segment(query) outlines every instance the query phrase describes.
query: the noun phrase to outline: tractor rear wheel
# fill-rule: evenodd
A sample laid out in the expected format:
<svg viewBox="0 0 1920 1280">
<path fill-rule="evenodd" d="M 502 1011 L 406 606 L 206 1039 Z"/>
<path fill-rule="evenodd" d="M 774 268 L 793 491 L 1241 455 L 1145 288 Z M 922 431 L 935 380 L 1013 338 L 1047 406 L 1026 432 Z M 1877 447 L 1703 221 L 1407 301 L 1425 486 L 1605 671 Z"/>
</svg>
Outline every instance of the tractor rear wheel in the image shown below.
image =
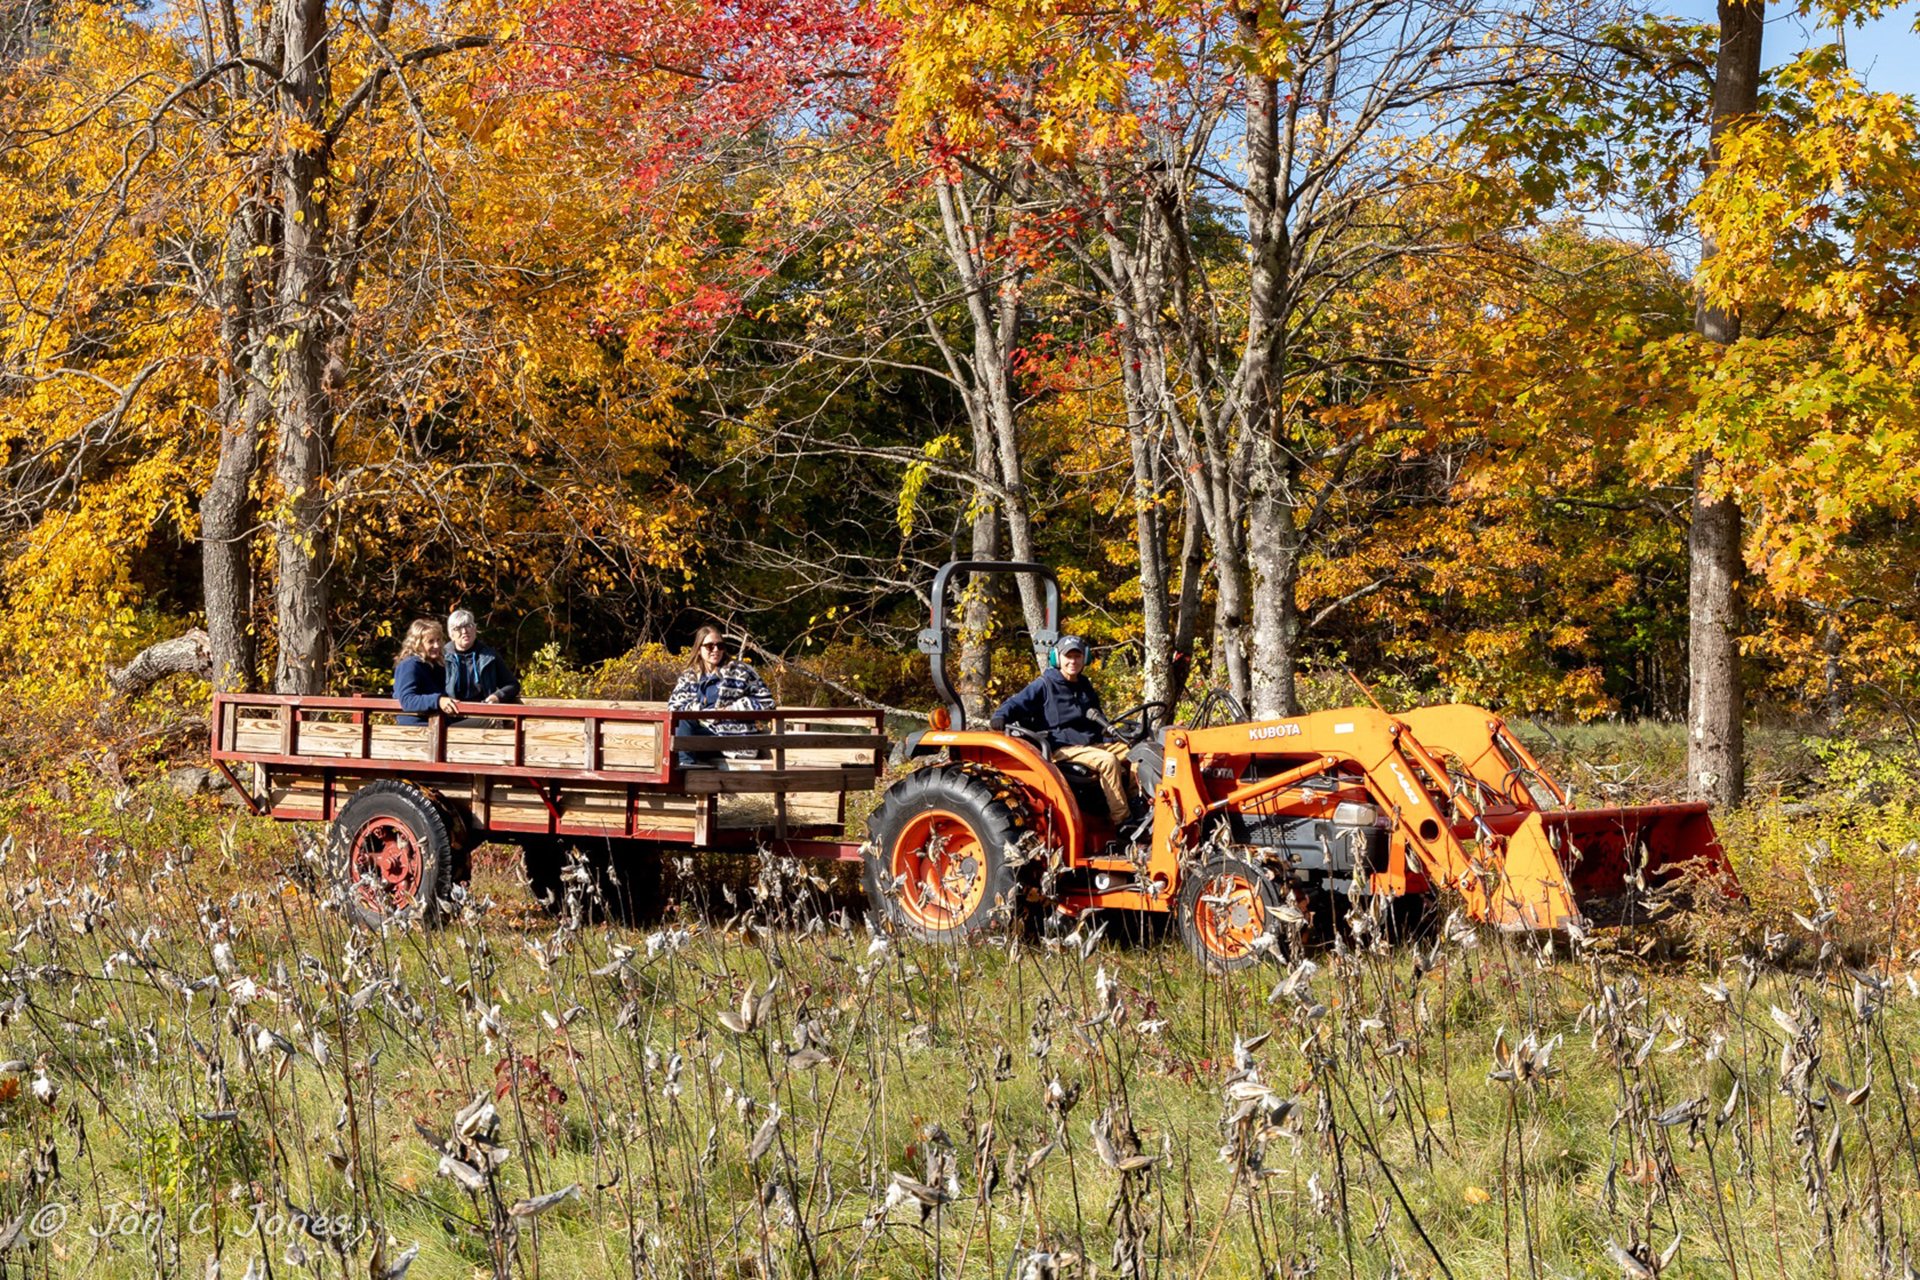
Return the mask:
<svg viewBox="0 0 1920 1280">
<path fill-rule="evenodd" d="M 440 807 L 426 790 L 403 781 L 379 778 L 355 791 L 337 813 L 329 832 L 328 863 L 347 890 L 350 910 L 358 920 L 372 928 L 389 921 L 437 922 L 440 910 L 439 893 L 454 854 L 453 842 Z"/>
<path fill-rule="evenodd" d="M 1019 898 L 1013 854 L 1021 833 L 1021 811 L 1005 797 L 1007 783 L 991 771 L 938 767 L 912 773 L 892 786 L 868 825 L 870 841 L 862 877 L 872 909 L 922 941 L 957 941 L 1006 916 Z"/>
<path fill-rule="evenodd" d="M 1174 906 L 1180 933 L 1191 950 L 1211 968 L 1222 972 L 1246 969 L 1280 947 L 1281 925 L 1277 916 L 1284 898 L 1267 869 L 1232 856 L 1217 853 L 1183 875 Z M 1271 944 L 1261 944 L 1262 937 L 1271 937 Z"/>
</svg>

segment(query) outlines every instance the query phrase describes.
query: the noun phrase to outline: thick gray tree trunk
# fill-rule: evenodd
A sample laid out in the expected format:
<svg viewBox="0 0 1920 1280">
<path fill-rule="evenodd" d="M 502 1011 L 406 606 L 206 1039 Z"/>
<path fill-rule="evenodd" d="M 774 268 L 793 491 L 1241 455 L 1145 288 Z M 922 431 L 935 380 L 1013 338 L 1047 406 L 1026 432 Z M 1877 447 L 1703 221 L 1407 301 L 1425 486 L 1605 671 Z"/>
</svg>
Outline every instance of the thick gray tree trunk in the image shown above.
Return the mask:
<svg viewBox="0 0 1920 1280">
<path fill-rule="evenodd" d="M 252 249 L 260 240 L 259 209 L 248 200 L 232 217 L 223 254 L 221 334 L 223 365 L 219 378 L 220 442 L 215 472 L 200 502 L 203 582 L 212 683 L 217 691 L 247 691 L 255 687 L 257 673 L 252 618 L 253 584 L 250 541 L 257 510 L 252 487 L 259 464 L 263 421 L 267 411 L 267 387 L 255 363 L 261 358 L 257 338 Z"/>
<path fill-rule="evenodd" d="M 1165 274 L 1152 259 L 1158 239 L 1146 232 L 1133 244 L 1111 223 L 1104 230 L 1110 279 L 1108 300 L 1117 343 L 1132 475 L 1132 494 L 1141 595 L 1142 701 L 1172 706 L 1178 699 L 1172 664 L 1173 640 L 1166 516 L 1162 505 L 1162 430 L 1167 373 L 1150 318 L 1159 314 L 1164 306 L 1158 284 Z"/>
<path fill-rule="evenodd" d="M 289 149 L 278 156 L 282 259 L 277 304 L 276 374 L 273 395 L 278 431 L 275 469 L 280 491 L 274 515 L 276 566 L 275 595 L 278 649 L 274 686 L 279 693 L 318 693 L 326 688 L 329 642 L 326 570 L 331 556 L 322 480 L 332 437 L 332 411 L 323 380 L 328 342 L 330 285 L 326 248 L 327 202 L 316 198 L 316 181 L 326 173 L 327 158 L 322 151 Z M 324 129 L 330 77 L 326 0 L 279 0 L 278 14 L 286 63 L 281 99 L 284 113 L 316 130 Z"/>
<path fill-rule="evenodd" d="M 1280 84 L 1272 78 L 1255 78 L 1248 93 L 1246 127 L 1249 179 L 1245 202 L 1248 225 L 1250 266 L 1248 327 L 1239 375 L 1248 456 L 1242 460 L 1249 481 L 1247 553 L 1251 592 L 1251 659 L 1246 691 L 1255 718 L 1281 717 L 1295 711 L 1294 667 L 1299 630 L 1296 594 L 1298 547 L 1292 487 L 1286 459 L 1285 336 L 1291 241 L 1281 194 L 1286 178 L 1281 139 Z"/>
<path fill-rule="evenodd" d="M 1277 450 L 1256 463 L 1250 507 L 1249 536 L 1253 573 L 1253 650 L 1250 709 L 1256 718 L 1274 718 L 1295 714 L 1298 709 L 1295 672 L 1301 629 L 1297 598 L 1300 549 L 1290 488 Z"/>
<path fill-rule="evenodd" d="M 1744 797 L 1744 692 L 1739 643 L 1743 628 L 1742 578 L 1744 567 L 1741 512 L 1732 497 L 1710 494 L 1714 457 L 1705 451 L 1693 460 L 1694 497 L 1689 542 L 1689 650 L 1688 775 L 1690 792 L 1721 806 L 1737 805 Z M 1719 162 L 1719 139 L 1728 125 L 1757 110 L 1764 22 L 1763 0 L 1720 0 L 1719 13 L 1721 37 L 1713 92 L 1709 173 Z M 1701 297 L 1696 304 L 1695 330 L 1708 341 L 1725 345 L 1738 341 L 1739 317 Z M 1703 262 L 1717 251 L 1710 235 L 1702 243 Z"/>
</svg>

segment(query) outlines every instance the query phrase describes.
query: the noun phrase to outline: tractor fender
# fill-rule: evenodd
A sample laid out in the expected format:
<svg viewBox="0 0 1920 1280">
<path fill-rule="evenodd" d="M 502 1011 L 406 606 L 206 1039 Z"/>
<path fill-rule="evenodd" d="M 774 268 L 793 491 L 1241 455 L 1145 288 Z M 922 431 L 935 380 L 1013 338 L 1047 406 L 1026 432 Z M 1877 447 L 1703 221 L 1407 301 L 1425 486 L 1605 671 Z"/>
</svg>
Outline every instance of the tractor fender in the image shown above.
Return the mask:
<svg viewBox="0 0 1920 1280">
<path fill-rule="evenodd" d="M 889 763 L 896 766 L 910 760 L 937 753 L 940 748 L 924 744 L 923 740 L 930 730 L 920 729 L 911 732 L 903 739 L 896 744 L 890 755 Z"/>
<path fill-rule="evenodd" d="M 967 730 L 925 730 L 910 737 L 912 755 L 927 755 L 945 749 L 954 760 L 988 765 L 1026 788 L 1044 814 L 1043 829 L 1058 847 L 1067 866 L 1079 865 L 1086 857 L 1086 839 L 1075 800 L 1062 772 L 1034 745 L 1009 735 Z"/>
</svg>

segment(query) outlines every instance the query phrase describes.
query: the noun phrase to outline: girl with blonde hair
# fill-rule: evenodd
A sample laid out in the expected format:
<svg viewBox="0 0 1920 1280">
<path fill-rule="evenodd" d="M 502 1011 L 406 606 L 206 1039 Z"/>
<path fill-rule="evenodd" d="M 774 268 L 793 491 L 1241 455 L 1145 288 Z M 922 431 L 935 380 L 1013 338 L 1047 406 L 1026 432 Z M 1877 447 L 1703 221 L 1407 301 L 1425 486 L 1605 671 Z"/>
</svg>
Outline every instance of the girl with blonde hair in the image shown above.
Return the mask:
<svg viewBox="0 0 1920 1280">
<path fill-rule="evenodd" d="M 446 694 L 443 658 L 447 637 L 440 623 L 434 619 L 420 618 L 412 622 L 404 638 L 395 672 L 393 695 L 405 713 L 396 719 L 402 724 L 426 724 L 428 716 L 437 712 L 450 716 L 459 715 L 458 703 Z"/>
</svg>

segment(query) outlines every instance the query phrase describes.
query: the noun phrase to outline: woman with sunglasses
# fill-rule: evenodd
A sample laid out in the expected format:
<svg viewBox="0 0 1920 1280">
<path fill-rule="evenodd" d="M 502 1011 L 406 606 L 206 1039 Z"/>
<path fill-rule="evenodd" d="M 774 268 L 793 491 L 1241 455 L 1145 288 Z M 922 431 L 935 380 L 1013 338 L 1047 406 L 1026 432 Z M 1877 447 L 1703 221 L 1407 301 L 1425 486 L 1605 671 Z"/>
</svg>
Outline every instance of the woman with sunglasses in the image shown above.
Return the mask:
<svg viewBox="0 0 1920 1280">
<path fill-rule="evenodd" d="M 689 663 L 669 696 L 668 709 L 676 711 L 713 710 L 771 710 L 775 704 L 769 689 L 751 666 L 738 659 L 728 660 L 725 637 L 718 627 L 703 626 L 696 635 Z M 675 735 L 712 735 L 721 737 L 755 733 L 758 727 L 754 722 L 741 720 L 712 721 L 682 720 L 675 725 Z M 713 763 L 707 758 L 720 753 L 719 747 L 703 752 L 676 751 L 676 763 L 683 768 Z"/>
</svg>

